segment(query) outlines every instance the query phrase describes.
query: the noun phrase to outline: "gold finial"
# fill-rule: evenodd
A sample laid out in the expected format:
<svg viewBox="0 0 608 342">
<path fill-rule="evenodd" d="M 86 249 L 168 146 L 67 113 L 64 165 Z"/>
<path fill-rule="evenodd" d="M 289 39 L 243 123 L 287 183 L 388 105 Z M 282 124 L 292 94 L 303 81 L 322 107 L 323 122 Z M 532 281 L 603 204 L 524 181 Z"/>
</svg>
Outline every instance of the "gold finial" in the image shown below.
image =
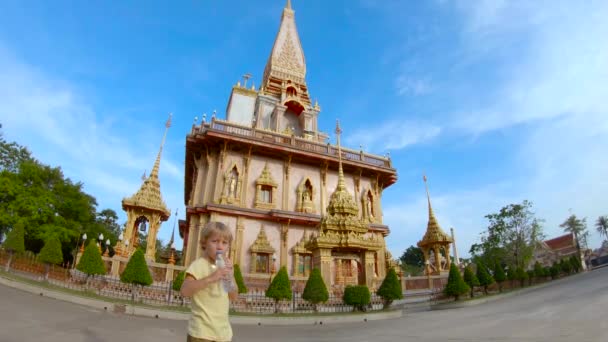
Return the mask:
<svg viewBox="0 0 608 342">
<path fill-rule="evenodd" d="M 141 178 L 142 181 L 145 181 L 146 177 L 147 179 L 146 174 L 146 170 L 144 170 L 144 172 Z"/>
<path fill-rule="evenodd" d="M 285 8 L 288 9 L 292 9 L 291 4 L 291 0 L 287 0 L 287 2 Z"/>
<path fill-rule="evenodd" d="M 241 87 L 241 85 L 240 81 L 241 80 L 237 81 L 236 87 Z"/>
<path fill-rule="evenodd" d="M 427 196 L 427 198 L 429 209 L 430 216 L 432 213 L 432 209 L 430 200 L 430 196 L 427 181 L 427 177 L 423 172 L 423 182 L 424 180 Z"/>
<path fill-rule="evenodd" d="M 161 156 L 167 133 L 171 125 L 172 113 L 169 113 L 169 117 L 165 124 L 166 129 L 163 136 L 158 154 L 151 173 L 149 178 L 158 178 L 158 174 Z"/>
<path fill-rule="evenodd" d="M 336 127 L 335 131 L 337 139 L 338 150 L 339 162 L 339 176 L 337 188 L 340 189 L 346 189 L 345 184 L 343 171 L 341 153 L 340 134 L 341 136 L 342 131 L 340 127 L 339 121 L 337 118 L 336 123 Z"/>
</svg>

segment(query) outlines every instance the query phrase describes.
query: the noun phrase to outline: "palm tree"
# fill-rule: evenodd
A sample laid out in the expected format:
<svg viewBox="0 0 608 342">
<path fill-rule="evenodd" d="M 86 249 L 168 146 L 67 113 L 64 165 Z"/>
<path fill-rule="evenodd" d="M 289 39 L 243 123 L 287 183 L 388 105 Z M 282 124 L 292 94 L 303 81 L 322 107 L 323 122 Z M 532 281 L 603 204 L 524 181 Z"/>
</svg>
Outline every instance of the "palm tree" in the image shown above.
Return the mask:
<svg viewBox="0 0 608 342">
<path fill-rule="evenodd" d="M 599 216 L 595 224 L 597 230 L 601 237 L 603 235 L 604 237 L 608 239 L 608 216 Z"/>
<path fill-rule="evenodd" d="M 586 218 L 579 219 L 573 214 L 565 220 L 560 226 L 560 227 L 564 228 L 564 231 L 574 234 L 577 250 L 579 257 L 581 254 L 579 241 L 579 237 L 585 236 L 586 232 Z"/>
</svg>

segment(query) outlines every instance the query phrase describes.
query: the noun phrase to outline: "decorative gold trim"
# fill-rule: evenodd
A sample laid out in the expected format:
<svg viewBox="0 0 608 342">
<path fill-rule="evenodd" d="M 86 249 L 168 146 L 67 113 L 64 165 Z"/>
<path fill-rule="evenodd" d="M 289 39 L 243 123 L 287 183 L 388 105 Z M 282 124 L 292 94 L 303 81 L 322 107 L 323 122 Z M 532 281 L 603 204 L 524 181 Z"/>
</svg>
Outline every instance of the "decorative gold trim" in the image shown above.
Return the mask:
<svg viewBox="0 0 608 342">
<path fill-rule="evenodd" d="M 266 235 L 264 226 L 262 226 L 254 243 L 251 245 L 250 250 L 251 253 L 266 253 L 271 254 L 275 253 L 275 249 L 273 248 L 268 240 L 267 235 Z"/>
</svg>

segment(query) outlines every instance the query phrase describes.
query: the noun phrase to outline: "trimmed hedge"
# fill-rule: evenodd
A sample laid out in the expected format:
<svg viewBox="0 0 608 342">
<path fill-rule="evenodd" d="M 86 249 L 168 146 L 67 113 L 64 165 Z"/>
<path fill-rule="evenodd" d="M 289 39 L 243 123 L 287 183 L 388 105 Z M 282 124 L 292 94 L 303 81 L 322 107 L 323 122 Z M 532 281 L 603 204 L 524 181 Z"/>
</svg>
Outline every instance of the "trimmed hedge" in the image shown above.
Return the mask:
<svg viewBox="0 0 608 342">
<path fill-rule="evenodd" d="M 129 260 L 123 272 L 120 276 L 121 282 L 145 286 L 147 286 L 153 283 L 153 280 L 150 274 L 147 263 L 145 259 L 143 251 L 141 249 L 137 249 L 133 254 Z"/>
<path fill-rule="evenodd" d="M 477 264 L 477 274 L 476 274 L 480 284 L 484 288 L 484 292 L 487 296 L 488 292 L 488 286 L 492 285 L 495 281 L 491 274 L 488 271 L 485 265 L 485 264 L 481 263 L 481 262 Z"/>
<path fill-rule="evenodd" d="M 502 292 L 502 284 L 506 279 L 506 275 L 502 266 L 500 262 L 498 260 L 495 264 L 494 269 L 493 276 L 497 283 L 499 288 L 499 292 Z"/>
<path fill-rule="evenodd" d="M 278 310 L 278 302 L 283 299 L 291 300 L 292 296 L 291 288 L 289 279 L 286 268 L 285 266 L 282 266 L 272 281 L 265 293 L 265 297 L 273 298 L 275 301 L 275 312 L 279 311 Z"/>
<path fill-rule="evenodd" d="M 106 275 L 106 269 L 99 250 L 94 240 L 90 240 L 92 241 L 88 244 L 83 253 L 76 268 L 80 271 L 84 273 L 88 276 L 95 275 Z"/>
<path fill-rule="evenodd" d="M 394 269 L 395 268 L 390 268 L 380 287 L 376 292 L 378 296 L 382 297 L 384 301 L 383 308 L 390 306 L 395 299 L 402 299 L 403 297 L 401 283 Z"/>
<path fill-rule="evenodd" d="M 455 297 L 455 300 L 459 300 L 460 296 L 469 292 L 470 288 L 464 281 L 457 266 L 453 263 L 451 263 L 450 270 L 448 278 L 448 282 L 446 286 L 444 291 L 446 295 L 451 297 Z"/>
<path fill-rule="evenodd" d="M 237 263 L 234 266 L 234 276 L 238 289 L 238 293 L 247 293 L 248 289 L 245 285 L 241 270 L 240 271 L 240 267 Z"/>
<path fill-rule="evenodd" d="M 181 271 L 177 276 L 173 282 L 172 287 L 173 290 L 179 292 L 184 281 L 185 277 L 185 271 Z"/>
<path fill-rule="evenodd" d="M 317 312 L 317 304 L 322 302 L 326 302 L 329 298 L 329 294 L 320 272 L 319 268 L 313 268 L 309 277 L 306 283 L 302 296 L 303 299 L 313 304 L 314 304 L 315 310 Z"/>
<path fill-rule="evenodd" d="M 478 278 L 474 272 L 473 273 L 472 265 L 470 265 L 465 268 L 464 272 L 464 276 L 463 278 L 465 282 L 470 288 L 470 296 L 474 298 L 474 287 L 476 286 L 480 286 L 480 283 Z M 479 263 L 477 267 L 479 268 Z"/>
<path fill-rule="evenodd" d="M 62 245 L 58 238 L 54 236 L 50 236 L 52 237 L 48 238 L 43 247 L 40 251 L 38 255 L 38 261 L 48 264 L 61 264 L 63 261 Z"/>
<path fill-rule="evenodd" d="M 350 285 L 345 288 L 343 296 L 343 300 L 345 304 L 354 306 L 355 310 L 366 311 L 366 307 L 369 305 L 371 298 L 371 294 L 368 287 L 365 285 L 358 285 L 356 286 Z"/>
<path fill-rule="evenodd" d="M 14 253 L 22 253 L 25 251 L 24 236 L 24 227 L 22 222 L 18 221 L 7 235 L 5 240 L 3 246 L 9 253 L 9 257 L 5 267 L 5 271 L 8 272 L 10 268 L 12 257 Z"/>
</svg>

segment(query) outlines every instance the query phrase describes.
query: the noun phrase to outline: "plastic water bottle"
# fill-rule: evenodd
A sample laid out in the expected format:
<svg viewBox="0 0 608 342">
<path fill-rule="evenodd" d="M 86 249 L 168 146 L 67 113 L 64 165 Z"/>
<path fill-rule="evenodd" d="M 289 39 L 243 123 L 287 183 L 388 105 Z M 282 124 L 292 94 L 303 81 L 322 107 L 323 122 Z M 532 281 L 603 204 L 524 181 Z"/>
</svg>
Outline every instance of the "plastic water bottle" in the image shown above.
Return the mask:
<svg viewBox="0 0 608 342">
<path fill-rule="evenodd" d="M 233 291 L 234 286 L 232 276 L 229 278 L 224 278 L 221 280 L 222 286 L 227 293 Z M 223 268 L 225 267 L 225 263 L 223 255 L 223 251 L 218 251 L 217 250 L 216 255 L 215 263 L 218 268 Z"/>
</svg>

